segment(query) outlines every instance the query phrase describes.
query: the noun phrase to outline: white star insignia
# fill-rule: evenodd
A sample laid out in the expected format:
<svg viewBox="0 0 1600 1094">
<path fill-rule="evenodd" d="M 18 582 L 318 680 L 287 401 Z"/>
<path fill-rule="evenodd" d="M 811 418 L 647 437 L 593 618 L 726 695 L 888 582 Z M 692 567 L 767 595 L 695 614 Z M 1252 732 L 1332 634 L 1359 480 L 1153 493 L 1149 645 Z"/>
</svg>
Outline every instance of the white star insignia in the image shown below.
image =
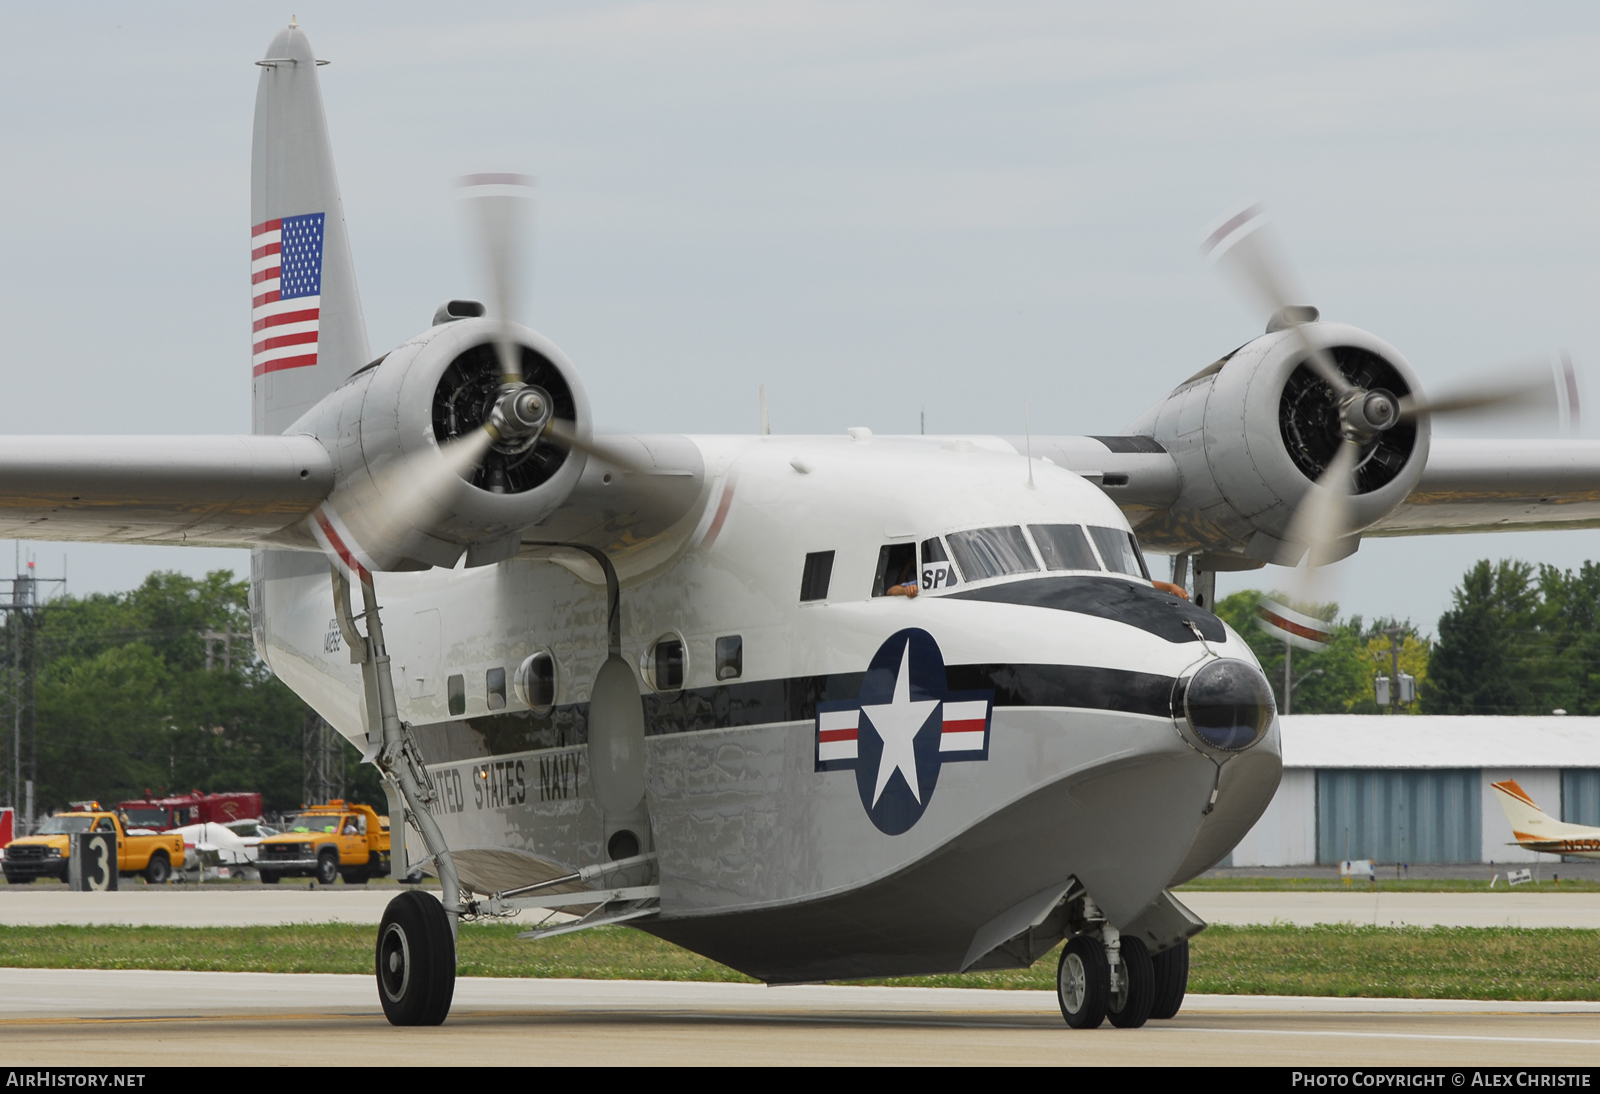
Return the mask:
<svg viewBox="0 0 1600 1094">
<path fill-rule="evenodd" d="M 865 705 L 861 708 L 870 720 L 883 745 L 872 804 L 874 808 L 893 773 L 898 770 L 903 774 L 914 798 L 920 803 L 921 799 L 914 749 L 914 739 L 940 701 L 936 700 L 911 701 L 909 693 L 909 640 L 906 644 L 894 689 L 892 701 L 888 704 Z"/>
</svg>

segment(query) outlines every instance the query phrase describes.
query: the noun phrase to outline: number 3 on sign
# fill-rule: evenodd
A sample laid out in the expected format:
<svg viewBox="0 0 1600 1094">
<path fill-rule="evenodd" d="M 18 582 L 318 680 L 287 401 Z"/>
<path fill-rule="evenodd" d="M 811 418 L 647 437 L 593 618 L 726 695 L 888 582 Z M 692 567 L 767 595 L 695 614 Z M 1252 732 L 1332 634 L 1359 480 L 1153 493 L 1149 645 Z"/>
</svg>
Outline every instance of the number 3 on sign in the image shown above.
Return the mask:
<svg viewBox="0 0 1600 1094">
<path fill-rule="evenodd" d="M 86 887 L 93 891 L 106 891 L 109 887 L 110 853 L 108 840 L 103 837 L 90 840 L 90 848 L 96 856 L 95 871 L 86 877 Z"/>
</svg>

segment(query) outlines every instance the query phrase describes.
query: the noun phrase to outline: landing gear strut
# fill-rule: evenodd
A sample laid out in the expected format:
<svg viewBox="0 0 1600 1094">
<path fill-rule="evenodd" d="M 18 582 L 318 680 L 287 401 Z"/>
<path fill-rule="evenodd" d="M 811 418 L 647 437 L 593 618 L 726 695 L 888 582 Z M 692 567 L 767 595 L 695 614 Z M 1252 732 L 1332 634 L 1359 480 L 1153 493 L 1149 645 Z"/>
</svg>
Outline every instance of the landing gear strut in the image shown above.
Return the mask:
<svg viewBox="0 0 1600 1094">
<path fill-rule="evenodd" d="M 386 652 L 376 595 L 371 575 L 355 567 L 360 579 L 367 633 L 358 632 L 351 609 L 349 582 L 338 565 L 333 566 L 335 615 L 353 661 L 361 664 L 371 728 L 382 742 L 373 760 L 387 783 L 404 801 L 404 821 L 419 832 L 440 879 L 442 902 L 417 889 L 402 893 L 388 904 L 379 932 L 375 962 L 380 997 L 386 1017 L 394 1025 L 439 1025 L 445 1020 L 452 1002 L 456 971 L 456 931 L 463 908 L 459 879 L 449 848 L 428 807 L 435 801 L 436 793 L 413 738 L 398 717 L 390 660 Z M 403 841 L 403 827 L 395 824 L 392 831 Z"/>
</svg>

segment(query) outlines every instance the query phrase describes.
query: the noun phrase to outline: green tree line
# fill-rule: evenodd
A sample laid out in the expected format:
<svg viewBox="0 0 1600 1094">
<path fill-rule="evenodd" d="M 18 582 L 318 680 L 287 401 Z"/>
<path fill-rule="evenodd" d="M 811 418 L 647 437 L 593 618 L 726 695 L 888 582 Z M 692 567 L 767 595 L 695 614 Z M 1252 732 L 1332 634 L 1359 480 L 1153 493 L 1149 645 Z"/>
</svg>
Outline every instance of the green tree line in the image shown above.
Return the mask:
<svg viewBox="0 0 1600 1094">
<path fill-rule="evenodd" d="M 1480 561 L 1467 571 L 1452 595 L 1452 606 L 1437 621 L 1437 637 L 1423 634 L 1408 621 L 1339 616 L 1338 605 L 1296 605 L 1300 610 L 1330 622 L 1328 649 L 1291 651 L 1292 713 L 1377 713 L 1373 678 L 1391 673 L 1389 629 L 1398 625 L 1407 630 L 1399 666 L 1418 679 L 1418 702 L 1401 706 L 1402 713 L 1456 714 L 1547 714 L 1556 709 L 1583 715 L 1600 714 L 1600 564 L 1589 562 L 1574 571 L 1516 560 Z M 1285 646 L 1256 626 L 1257 609 L 1263 598 L 1283 599 L 1281 594 L 1246 589 L 1220 600 L 1216 611 L 1252 646 L 1283 707 Z"/>
<path fill-rule="evenodd" d="M 168 572 L 154 573 L 132 592 L 58 598 L 40 607 L 34 617 L 36 750 L 36 808 L 42 812 L 88 797 L 108 803 L 155 793 L 237 790 L 261 792 L 267 811 L 300 806 L 303 782 L 302 741 L 309 708 L 255 656 L 247 605 L 248 583 L 223 570 L 199 579 Z M 352 789 L 382 800 L 372 768 L 363 768 Z M 9 656 L 22 625 L 14 616 L 7 620 L 3 648 Z M 346 771 L 357 776 L 359 755 L 348 745 Z M 206 633 L 232 635 L 231 642 L 213 639 L 208 668 Z"/>
</svg>

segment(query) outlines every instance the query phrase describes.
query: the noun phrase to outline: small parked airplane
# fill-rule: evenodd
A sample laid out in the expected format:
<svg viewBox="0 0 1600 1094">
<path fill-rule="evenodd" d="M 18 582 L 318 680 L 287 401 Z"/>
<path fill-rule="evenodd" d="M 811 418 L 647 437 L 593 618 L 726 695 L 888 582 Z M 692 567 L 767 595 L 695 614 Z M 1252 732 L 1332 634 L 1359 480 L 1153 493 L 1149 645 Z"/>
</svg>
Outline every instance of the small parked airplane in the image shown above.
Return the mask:
<svg viewBox="0 0 1600 1094">
<path fill-rule="evenodd" d="M 1500 803 L 1511 825 L 1516 845 L 1532 851 L 1600 859 L 1600 827 L 1585 826 L 1560 821 L 1543 812 L 1514 779 L 1491 784 L 1498 793 Z"/>
</svg>

